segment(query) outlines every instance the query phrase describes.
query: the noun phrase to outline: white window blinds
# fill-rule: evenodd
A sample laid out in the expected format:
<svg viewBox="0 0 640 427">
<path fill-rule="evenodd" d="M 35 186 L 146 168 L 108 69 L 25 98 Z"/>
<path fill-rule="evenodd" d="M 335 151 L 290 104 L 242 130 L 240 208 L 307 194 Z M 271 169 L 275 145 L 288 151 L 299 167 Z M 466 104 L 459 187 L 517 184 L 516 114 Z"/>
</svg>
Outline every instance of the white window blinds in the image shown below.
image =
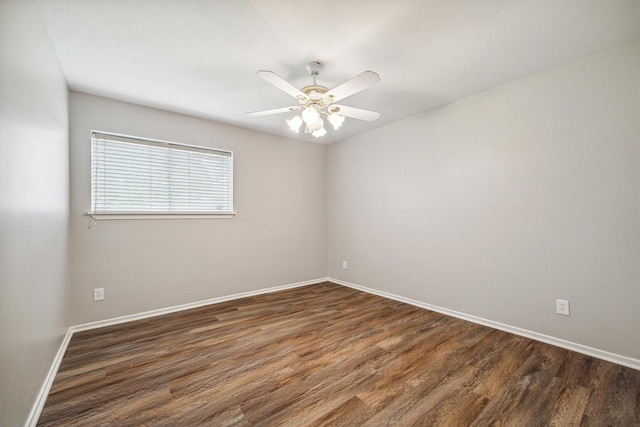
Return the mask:
<svg viewBox="0 0 640 427">
<path fill-rule="evenodd" d="M 232 181 L 233 169 L 233 152 L 207 148 L 92 131 L 92 159 L 91 176 L 92 200 L 91 213 L 96 214 L 229 214 L 233 213 Z"/>
</svg>

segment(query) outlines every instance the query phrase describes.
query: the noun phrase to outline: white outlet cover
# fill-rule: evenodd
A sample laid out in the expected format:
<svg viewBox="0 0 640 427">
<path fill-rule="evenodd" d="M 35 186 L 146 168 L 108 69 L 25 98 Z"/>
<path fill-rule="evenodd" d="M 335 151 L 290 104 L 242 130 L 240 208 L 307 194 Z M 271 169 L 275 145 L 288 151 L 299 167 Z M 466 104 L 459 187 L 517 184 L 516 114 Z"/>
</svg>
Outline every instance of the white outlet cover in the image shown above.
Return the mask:
<svg viewBox="0 0 640 427">
<path fill-rule="evenodd" d="M 104 300 L 104 288 L 98 288 L 94 289 L 94 301 L 99 301 Z"/>
<path fill-rule="evenodd" d="M 563 300 L 557 299 L 556 302 L 556 313 L 559 314 L 568 316 L 570 315 L 569 302 L 568 300 Z"/>
</svg>

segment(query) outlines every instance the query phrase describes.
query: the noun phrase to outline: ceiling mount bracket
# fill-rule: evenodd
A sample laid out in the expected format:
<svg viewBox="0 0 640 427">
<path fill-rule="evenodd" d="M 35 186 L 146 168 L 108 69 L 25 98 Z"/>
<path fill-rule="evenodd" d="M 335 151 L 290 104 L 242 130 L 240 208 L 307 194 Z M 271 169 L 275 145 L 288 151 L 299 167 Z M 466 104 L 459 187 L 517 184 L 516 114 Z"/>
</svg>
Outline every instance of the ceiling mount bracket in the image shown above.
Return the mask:
<svg viewBox="0 0 640 427">
<path fill-rule="evenodd" d="M 310 75 L 312 76 L 313 80 L 313 84 L 315 87 L 316 83 L 316 78 L 319 74 L 319 73 L 323 66 L 320 62 L 309 62 L 307 65 L 307 69 Z"/>
<path fill-rule="evenodd" d="M 320 70 L 323 68 L 322 64 L 319 62 L 311 62 L 307 64 L 307 69 L 309 73 L 311 76 L 315 76 L 319 75 Z"/>
</svg>

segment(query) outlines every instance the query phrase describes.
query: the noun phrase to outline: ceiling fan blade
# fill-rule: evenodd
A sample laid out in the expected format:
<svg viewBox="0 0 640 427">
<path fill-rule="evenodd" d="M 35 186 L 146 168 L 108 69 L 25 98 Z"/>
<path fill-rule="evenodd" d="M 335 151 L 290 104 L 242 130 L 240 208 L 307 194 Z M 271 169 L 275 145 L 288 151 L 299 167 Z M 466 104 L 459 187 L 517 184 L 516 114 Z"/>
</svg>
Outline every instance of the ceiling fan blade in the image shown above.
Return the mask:
<svg viewBox="0 0 640 427">
<path fill-rule="evenodd" d="M 244 114 L 250 117 L 258 117 L 275 114 L 283 113 L 300 110 L 301 106 L 293 106 L 289 107 L 286 107 L 268 110 L 253 112 L 246 113 Z"/>
<path fill-rule="evenodd" d="M 332 102 L 338 101 L 362 91 L 380 82 L 380 78 L 377 73 L 367 70 L 350 80 L 327 92 L 324 97 L 327 101 Z"/>
<path fill-rule="evenodd" d="M 283 91 L 295 98 L 299 100 L 305 100 L 308 98 L 304 93 L 276 74 L 270 71 L 261 70 L 256 73 L 261 77 L 261 78 Z"/>
<path fill-rule="evenodd" d="M 374 121 L 380 117 L 380 113 L 368 110 L 345 106 L 335 104 L 328 108 L 332 112 L 336 112 L 346 117 L 362 120 L 369 121 Z M 334 111 L 337 107 L 338 111 Z"/>
</svg>

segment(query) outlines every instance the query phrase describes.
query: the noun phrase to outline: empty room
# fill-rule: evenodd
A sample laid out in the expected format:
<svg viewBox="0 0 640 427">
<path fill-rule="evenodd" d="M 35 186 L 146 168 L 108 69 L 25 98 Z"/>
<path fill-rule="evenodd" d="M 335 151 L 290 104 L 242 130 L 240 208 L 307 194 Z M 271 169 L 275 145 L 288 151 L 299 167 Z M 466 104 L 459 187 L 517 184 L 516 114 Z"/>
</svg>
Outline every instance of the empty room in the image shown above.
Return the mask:
<svg viewBox="0 0 640 427">
<path fill-rule="evenodd" d="M 640 2 L 634 1 L 193 0 L 2 0 L 0 10 L 0 426 L 599 426 L 640 426 Z"/>
</svg>

